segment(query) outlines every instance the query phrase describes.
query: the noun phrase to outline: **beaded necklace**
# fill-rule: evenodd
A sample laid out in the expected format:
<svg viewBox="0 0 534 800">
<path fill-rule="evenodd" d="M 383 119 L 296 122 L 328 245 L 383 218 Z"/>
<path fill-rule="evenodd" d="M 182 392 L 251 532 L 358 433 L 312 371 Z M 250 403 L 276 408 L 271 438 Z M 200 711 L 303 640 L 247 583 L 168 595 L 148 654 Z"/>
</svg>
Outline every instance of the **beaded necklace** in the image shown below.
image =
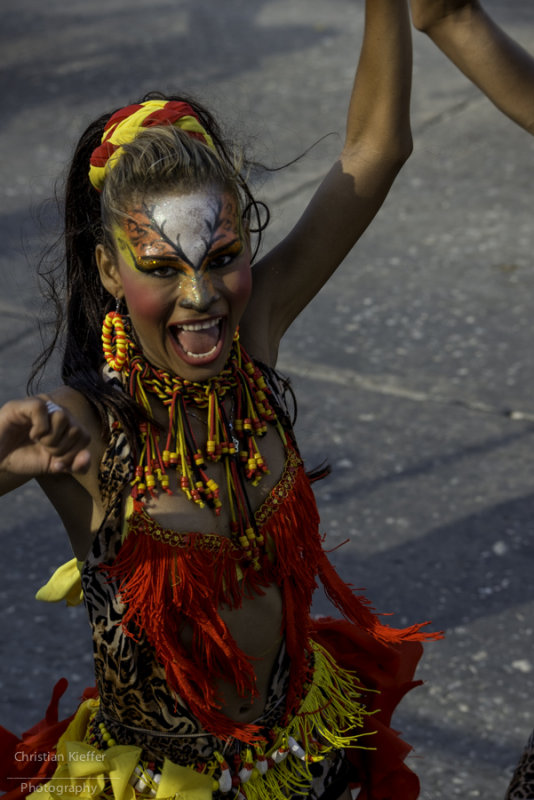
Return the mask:
<svg viewBox="0 0 534 800">
<path fill-rule="evenodd" d="M 155 422 L 147 421 L 140 424 L 141 444 L 138 453 L 131 493 L 136 508 L 142 505 L 147 494 L 155 497 L 160 489 L 170 494 L 169 469 L 176 472 L 179 486 L 189 500 L 201 507 L 209 506 L 217 516 L 221 511 L 220 487 L 206 472 L 207 462 L 223 462 L 230 515 L 230 536 L 257 568 L 263 536 L 257 531 L 247 497 L 245 480 L 256 486 L 268 471 L 268 467 L 260 451 L 257 439 L 265 435 L 270 423 L 277 429 L 283 443 L 287 447 L 286 434 L 271 403 L 271 394 L 262 374 L 241 345 L 237 331 L 234 336 L 231 353 L 223 370 L 216 376 L 202 383 L 189 381 L 152 366 L 126 332 L 120 314 L 111 311 L 104 322 L 102 339 L 105 358 L 110 366 L 121 373 L 128 393 L 145 411 L 148 417 L 152 418 L 149 394 L 155 395 L 168 410 L 168 429 L 164 432 Z M 206 410 L 207 438 L 204 448 L 197 442 L 190 419 L 194 408 Z M 230 397 L 232 412 L 229 416 L 223 402 Z"/>
</svg>

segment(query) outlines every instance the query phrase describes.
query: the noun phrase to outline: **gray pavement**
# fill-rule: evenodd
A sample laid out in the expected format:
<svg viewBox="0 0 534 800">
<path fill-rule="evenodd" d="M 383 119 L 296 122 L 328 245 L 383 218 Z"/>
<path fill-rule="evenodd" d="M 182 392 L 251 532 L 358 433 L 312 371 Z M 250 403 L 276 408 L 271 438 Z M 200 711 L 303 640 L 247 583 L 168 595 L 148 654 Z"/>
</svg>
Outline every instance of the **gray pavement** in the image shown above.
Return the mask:
<svg viewBox="0 0 534 800">
<path fill-rule="evenodd" d="M 415 153 L 399 177 L 381 213 L 335 277 L 289 331 L 279 363 L 291 375 L 300 400 L 298 430 L 309 463 L 331 459 L 334 474 L 318 488 L 323 526 L 333 547 L 350 536 L 350 543 L 332 555 L 342 574 L 356 586 L 364 586 L 377 609 L 396 612 L 399 623 L 430 618 L 448 637 L 428 647 L 420 672 L 426 683 L 403 702 L 395 724 L 417 748 L 411 764 L 421 776 L 423 800 L 469 797 L 501 798 L 522 746 L 534 724 L 532 631 L 534 611 L 532 453 L 534 438 L 533 360 L 530 327 L 534 317 L 532 204 L 534 141 L 502 116 L 421 36 L 416 34 L 413 112 Z M 36 320 L 41 304 L 34 274 L 38 250 L 45 242 L 38 227 L 39 204 L 53 194 L 55 181 L 67 164 L 76 136 L 93 116 L 155 88 L 181 88 L 201 95 L 266 163 L 282 164 L 326 133 L 335 132 L 296 165 L 265 180 L 259 192 L 271 202 L 273 220 L 266 244 L 276 241 L 296 218 L 338 149 L 362 25 L 362 3 L 345 0 L 256 0 L 93 1 L 21 0 L 4 11 L 0 35 L 3 93 L 0 138 L 0 231 L 2 236 L 0 314 L 0 401 L 20 394 L 39 344 Z M 55 680 L 63 674 L 72 682 L 63 710 L 70 713 L 83 687 L 91 682 L 91 651 L 82 610 L 39 606 L 32 596 L 57 564 L 71 556 L 56 516 L 31 483 L 0 502 L 4 554 L 1 586 L 0 723 L 21 732 L 39 718 Z M 488 0 L 487 6 L 514 36 L 534 52 L 533 0 Z"/>
</svg>

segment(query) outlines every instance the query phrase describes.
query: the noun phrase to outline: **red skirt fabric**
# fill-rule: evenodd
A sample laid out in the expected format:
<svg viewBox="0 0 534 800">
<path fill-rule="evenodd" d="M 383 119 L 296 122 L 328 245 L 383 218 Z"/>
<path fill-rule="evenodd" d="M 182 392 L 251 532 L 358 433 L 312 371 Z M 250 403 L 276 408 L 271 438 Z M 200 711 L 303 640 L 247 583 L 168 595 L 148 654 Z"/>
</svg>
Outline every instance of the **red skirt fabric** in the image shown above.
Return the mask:
<svg viewBox="0 0 534 800">
<path fill-rule="evenodd" d="M 0 789 L 5 792 L 2 800 L 17 800 L 33 792 L 39 785 L 48 781 L 58 765 L 54 757 L 56 744 L 74 717 L 74 714 L 60 721 L 58 710 L 59 701 L 69 685 L 65 678 L 61 678 L 55 685 L 50 702 L 43 719 L 19 737 L 0 726 Z M 96 688 L 90 688 L 85 690 L 81 699 L 84 700 L 98 696 Z"/>
<path fill-rule="evenodd" d="M 415 800 L 419 794 L 420 785 L 418 777 L 405 763 L 405 758 L 412 749 L 390 725 L 393 712 L 406 693 L 423 682 L 412 680 L 423 649 L 420 642 L 407 641 L 399 644 L 382 644 L 354 625 L 343 620 L 325 618 L 315 620 L 311 637 L 328 650 L 342 668 L 355 671 L 365 687 L 377 691 L 366 695 L 366 706 L 368 711 L 375 712 L 370 719 L 372 729 L 377 733 L 369 738 L 373 750 L 351 749 L 346 752 L 354 770 L 354 783 L 362 786 L 357 800 Z"/>
</svg>

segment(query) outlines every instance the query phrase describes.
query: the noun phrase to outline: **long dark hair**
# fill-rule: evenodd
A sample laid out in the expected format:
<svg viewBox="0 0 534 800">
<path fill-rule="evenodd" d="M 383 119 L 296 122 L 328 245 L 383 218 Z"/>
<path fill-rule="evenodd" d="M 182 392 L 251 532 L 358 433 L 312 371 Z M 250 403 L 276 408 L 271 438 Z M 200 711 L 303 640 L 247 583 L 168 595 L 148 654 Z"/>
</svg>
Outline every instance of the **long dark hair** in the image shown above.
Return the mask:
<svg viewBox="0 0 534 800">
<path fill-rule="evenodd" d="M 124 174 L 128 167 L 121 168 L 122 156 L 112 171 L 115 193 L 106 185 L 101 197 L 91 184 L 88 175 L 91 153 L 100 144 L 105 125 L 114 111 L 101 116 L 84 131 L 76 147 L 66 181 L 64 197 L 64 252 L 58 269 L 59 279 L 50 270 L 46 270 L 46 280 L 55 309 L 55 324 L 51 341 L 36 361 L 28 385 L 31 390 L 61 340 L 63 344 L 61 376 L 64 383 L 82 393 L 97 411 L 105 432 L 108 413 L 121 421 L 131 439 L 138 428 L 139 408 L 124 392 L 118 391 L 102 378 L 101 326 L 106 313 L 114 307 L 114 300 L 102 286 L 95 259 L 95 247 L 100 243 L 110 247 L 110 207 L 119 204 L 119 212 L 137 192 L 159 191 L 172 185 L 179 189 L 187 180 L 190 184 L 207 182 L 216 162 L 217 175 L 216 182 L 235 193 L 252 232 L 257 235 L 255 254 L 260 246 L 261 234 L 269 219 L 268 209 L 254 198 L 247 181 L 248 172 L 254 165 L 246 160 L 223 136 L 220 127 L 210 112 L 194 98 L 153 92 L 136 101 L 165 100 L 186 102 L 192 107 L 214 142 L 217 156 L 203 144 L 172 127 L 178 148 L 186 148 L 188 162 L 195 161 L 186 178 L 182 173 L 178 162 L 173 169 L 165 168 L 164 162 L 169 160 L 169 145 L 163 158 L 154 144 L 150 171 L 137 170 L 136 178 Z M 150 145 L 165 128 L 149 128 L 134 141 L 124 162 L 135 162 L 137 141 L 143 137 Z M 203 163 L 204 175 L 195 168 L 198 161 Z M 111 191 L 112 199 L 107 202 L 104 196 Z"/>
</svg>

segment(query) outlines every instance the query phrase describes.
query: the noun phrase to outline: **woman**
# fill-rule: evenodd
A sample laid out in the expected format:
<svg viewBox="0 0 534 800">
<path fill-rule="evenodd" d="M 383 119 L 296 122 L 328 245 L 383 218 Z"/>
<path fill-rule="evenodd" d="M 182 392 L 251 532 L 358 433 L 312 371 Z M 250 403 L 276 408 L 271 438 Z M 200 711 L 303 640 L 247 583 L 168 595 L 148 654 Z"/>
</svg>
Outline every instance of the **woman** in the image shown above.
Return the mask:
<svg viewBox="0 0 534 800">
<path fill-rule="evenodd" d="M 21 741 L 5 731 L 3 747 L 12 770 L 21 752 L 44 755 L 42 769 L 25 774 L 19 792 L 35 788 L 51 796 L 66 784 L 71 794 L 172 797 L 212 796 L 349 798 L 350 788 L 362 798 L 417 797 L 418 780 L 402 762 L 408 748 L 388 727 L 392 710 L 408 687 L 420 652 L 421 624 L 400 631 L 384 625 L 336 574 L 324 552 L 310 476 L 304 471 L 285 406 L 284 385 L 274 370 L 280 340 L 290 324 L 322 286 L 372 220 L 411 149 L 409 114 L 411 51 L 407 6 L 398 0 L 368 0 L 363 44 L 348 115 L 345 147 L 293 231 L 251 269 L 251 231 L 258 227 L 259 214 L 240 165 L 210 114 L 192 99 L 154 96 L 98 119 L 82 136 L 71 166 L 66 195 L 67 331 L 63 370 L 64 386 L 47 396 L 11 401 L 0 412 L 0 487 L 6 491 L 34 476 L 61 516 L 79 563 L 62 568 L 42 595 L 57 594 L 58 580 L 69 598 L 78 591 L 78 567 L 94 639 L 97 693 L 91 692 L 72 719 L 57 723 L 53 706 L 43 724 Z M 317 622 L 310 617 L 311 597 L 319 579 L 345 620 Z"/>
</svg>

